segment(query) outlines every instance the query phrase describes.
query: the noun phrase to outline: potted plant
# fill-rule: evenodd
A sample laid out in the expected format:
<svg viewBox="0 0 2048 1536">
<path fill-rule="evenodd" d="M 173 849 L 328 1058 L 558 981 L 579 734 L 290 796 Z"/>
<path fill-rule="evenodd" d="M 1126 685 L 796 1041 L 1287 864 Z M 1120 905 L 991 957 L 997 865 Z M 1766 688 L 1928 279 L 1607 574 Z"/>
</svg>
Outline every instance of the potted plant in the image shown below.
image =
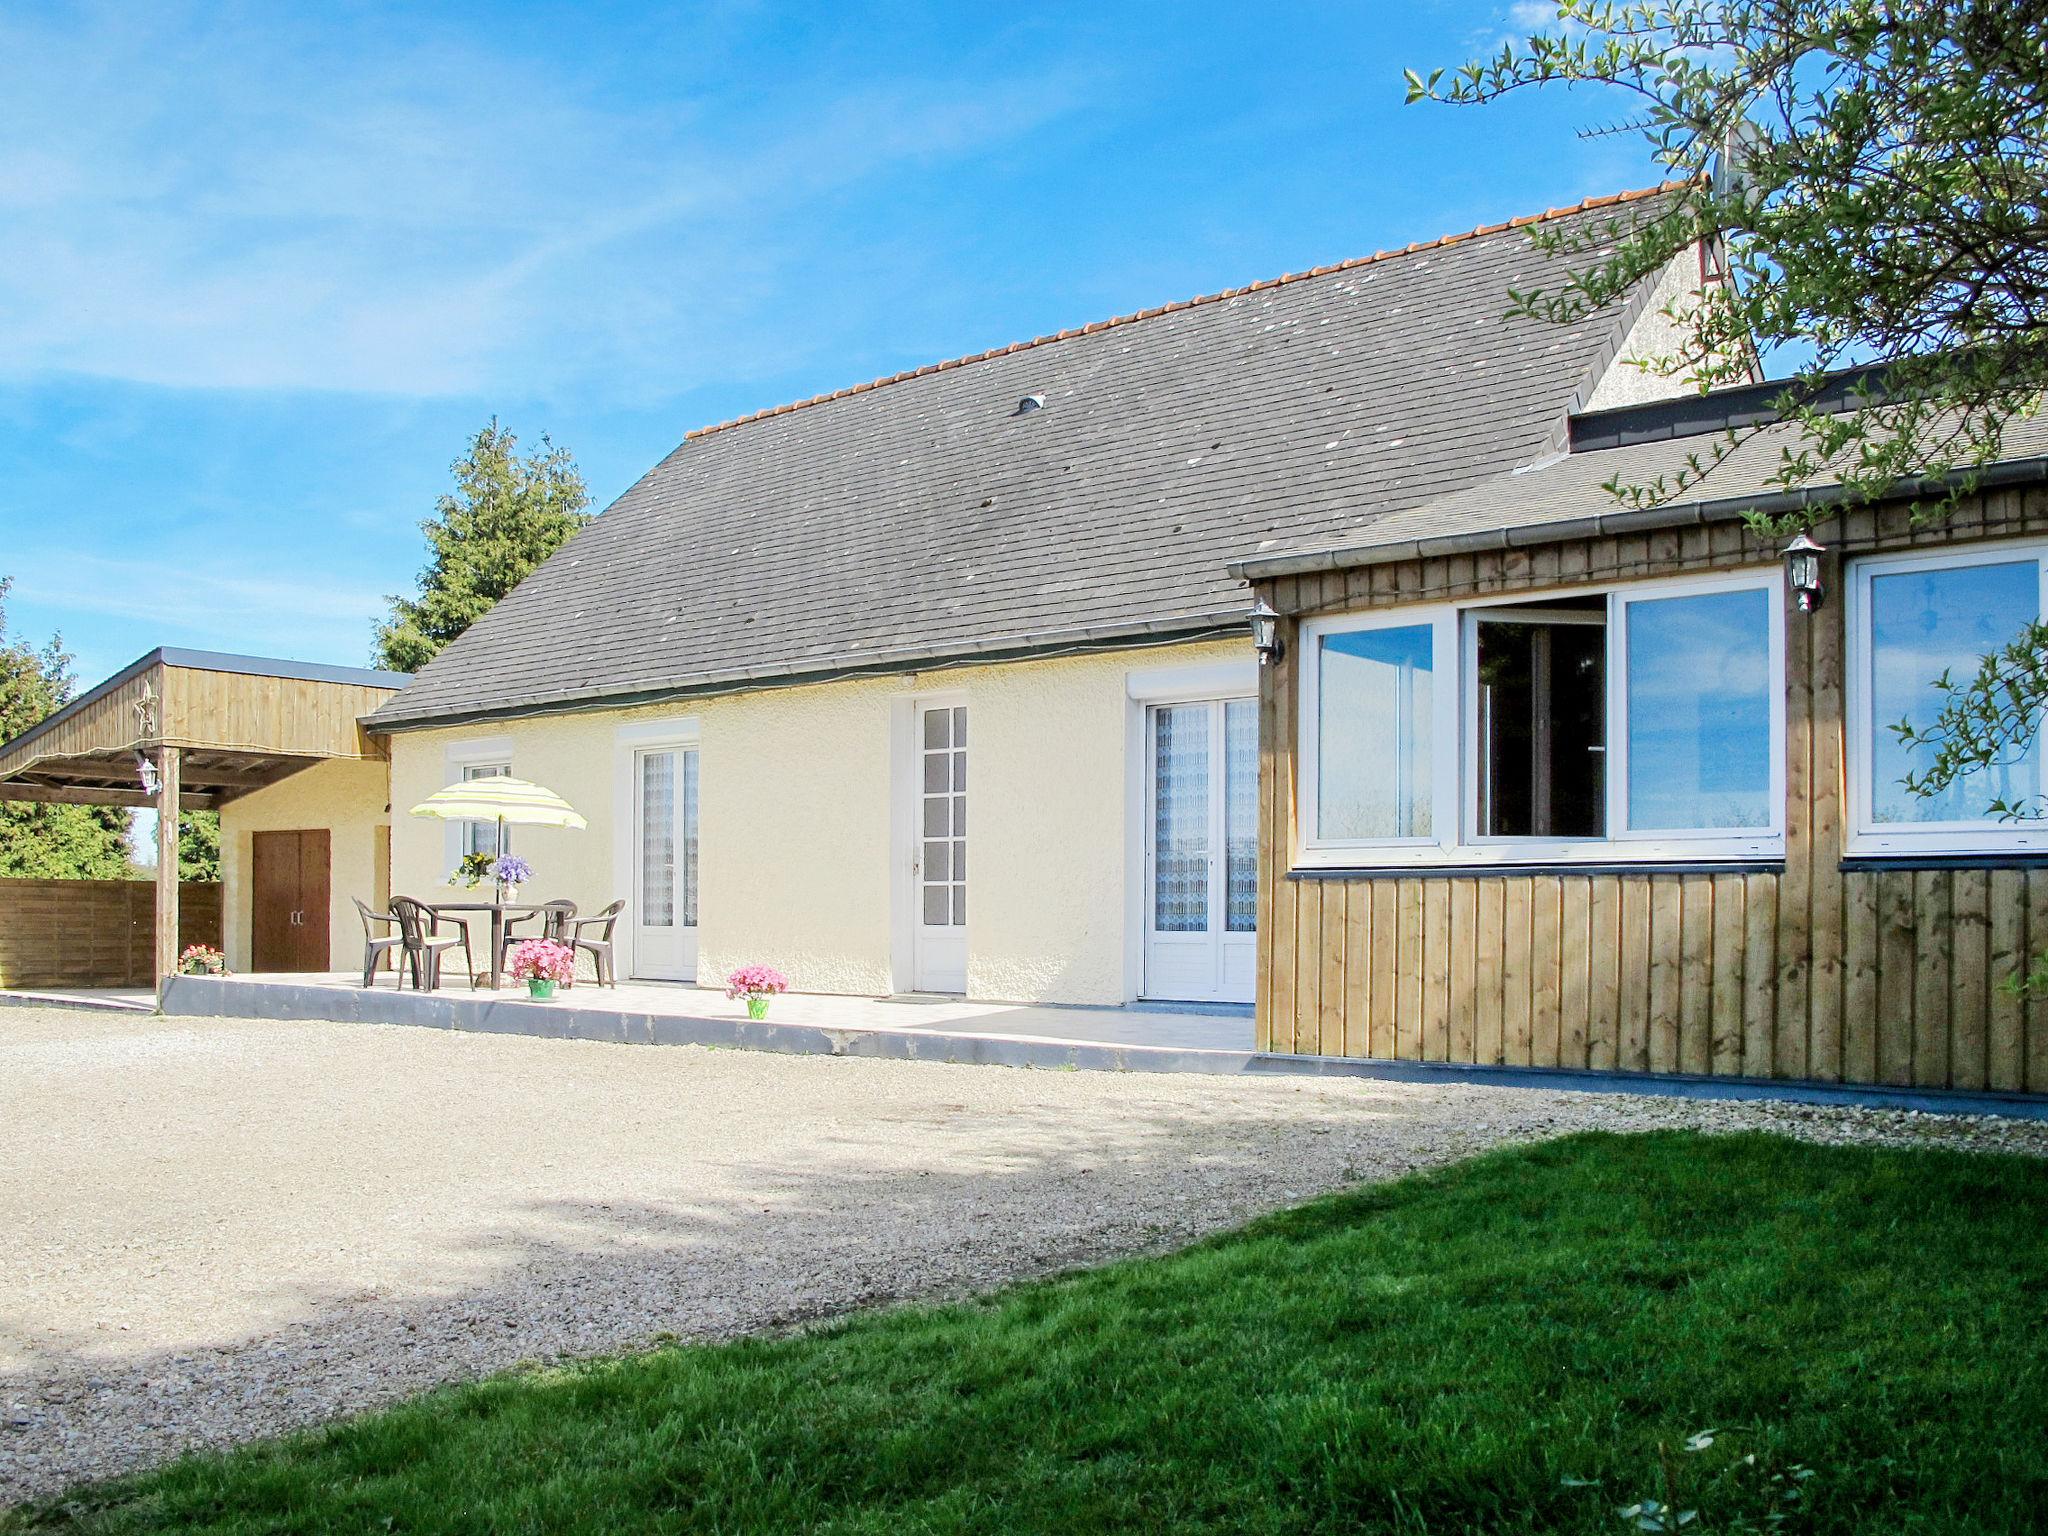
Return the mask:
<svg viewBox="0 0 2048 1536">
<path fill-rule="evenodd" d="M 473 889 L 483 880 L 491 875 L 495 858 L 491 853 L 483 851 L 473 851 L 464 856 L 446 879 L 449 886 Z"/>
<path fill-rule="evenodd" d="M 177 965 L 177 974 L 200 976 L 204 975 L 221 976 L 229 974 L 223 953 L 217 948 L 203 944 L 193 944 L 184 949 L 180 954 Z"/>
<path fill-rule="evenodd" d="M 547 1000 L 554 996 L 558 984 L 572 981 L 574 972 L 574 951 L 568 946 L 546 938 L 531 938 L 523 941 L 513 949 L 509 969 L 512 978 L 526 980 L 532 999 Z"/>
<path fill-rule="evenodd" d="M 509 854 L 497 857 L 490 866 L 490 871 L 498 886 L 498 900 L 502 903 L 516 902 L 518 887 L 532 879 L 533 873 L 529 865 L 522 859 Z"/>
<path fill-rule="evenodd" d="M 745 1000 L 749 1019 L 766 1019 L 770 998 L 789 989 L 788 979 L 771 967 L 760 965 L 746 965 L 732 972 L 728 978 L 727 996 L 732 1000 Z"/>
</svg>

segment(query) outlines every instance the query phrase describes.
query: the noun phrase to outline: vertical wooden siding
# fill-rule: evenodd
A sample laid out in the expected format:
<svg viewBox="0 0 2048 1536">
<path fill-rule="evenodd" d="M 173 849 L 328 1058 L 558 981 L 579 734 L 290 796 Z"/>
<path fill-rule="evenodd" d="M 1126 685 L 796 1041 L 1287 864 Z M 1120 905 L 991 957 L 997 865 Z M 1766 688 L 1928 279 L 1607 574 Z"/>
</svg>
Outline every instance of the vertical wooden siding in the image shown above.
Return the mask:
<svg viewBox="0 0 2048 1536">
<path fill-rule="evenodd" d="M 0 878 L 0 987 L 23 988 L 153 986 L 155 889 L 151 881 Z M 197 942 L 220 947 L 222 928 L 221 886 L 214 883 L 181 884 L 179 904 L 180 948 Z"/>
<path fill-rule="evenodd" d="M 1838 560 L 1828 601 L 1817 615 L 1786 615 L 1786 847 L 1782 872 L 1294 875 L 1296 669 L 1293 622 L 1284 626 L 1289 650 L 1265 671 L 1262 716 L 1259 1046 L 1280 1052 L 2048 1093 L 2048 1001 L 2020 1001 L 2000 984 L 2048 945 L 2048 868 L 1845 868 L 1844 632 Z M 1734 524 L 1388 565 L 1271 582 L 1268 597 L 1287 616 L 1753 565 L 1776 557 Z M 2048 492 L 1994 492 L 1964 507 L 1947 527 L 1914 529 L 1899 510 L 1855 513 L 1820 537 L 1852 553 L 2048 529 Z"/>
</svg>

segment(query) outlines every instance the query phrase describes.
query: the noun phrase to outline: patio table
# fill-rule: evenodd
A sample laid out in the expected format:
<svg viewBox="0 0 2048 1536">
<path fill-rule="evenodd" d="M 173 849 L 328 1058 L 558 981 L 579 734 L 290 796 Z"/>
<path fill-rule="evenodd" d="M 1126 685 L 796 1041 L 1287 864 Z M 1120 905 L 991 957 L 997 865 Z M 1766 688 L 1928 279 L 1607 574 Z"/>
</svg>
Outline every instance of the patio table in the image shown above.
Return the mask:
<svg viewBox="0 0 2048 1536">
<path fill-rule="evenodd" d="M 491 917 L 491 942 L 488 969 L 489 987 L 494 991 L 500 987 L 505 927 L 507 922 L 532 916 L 539 912 L 542 902 L 469 901 L 449 903 L 430 903 L 428 908 L 435 913 L 489 913 Z"/>
</svg>

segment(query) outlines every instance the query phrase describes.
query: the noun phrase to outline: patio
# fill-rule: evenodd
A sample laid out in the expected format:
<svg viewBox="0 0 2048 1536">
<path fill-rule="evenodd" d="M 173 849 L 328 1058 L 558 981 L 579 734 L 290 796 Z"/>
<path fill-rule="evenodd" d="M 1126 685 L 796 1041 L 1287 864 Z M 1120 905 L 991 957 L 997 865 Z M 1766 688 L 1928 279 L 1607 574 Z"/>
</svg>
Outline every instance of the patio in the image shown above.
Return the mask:
<svg viewBox="0 0 2048 1536">
<path fill-rule="evenodd" d="M 645 1044 L 695 1044 L 794 1053 L 1044 1067 L 1231 1073 L 1246 1071 L 1254 1057 L 1251 1010 L 1137 1005 L 1109 1008 L 1007 1004 L 938 997 L 861 997 L 791 994 L 776 998 L 768 1020 L 748 1020 L 744 1006 L 718 991 L 685 984 L 626 982 L 613 989 L 583 981 L 548 1002 L 533 1001 L 516 988 L 473 990 L 458 984 L 427 993 L 398 989 L 388 974 L 367 990 L 356 973 L 166 978 L 162 1010 L 172 1016 L 410 1024 L 434 1028 Z"/>
</svg>

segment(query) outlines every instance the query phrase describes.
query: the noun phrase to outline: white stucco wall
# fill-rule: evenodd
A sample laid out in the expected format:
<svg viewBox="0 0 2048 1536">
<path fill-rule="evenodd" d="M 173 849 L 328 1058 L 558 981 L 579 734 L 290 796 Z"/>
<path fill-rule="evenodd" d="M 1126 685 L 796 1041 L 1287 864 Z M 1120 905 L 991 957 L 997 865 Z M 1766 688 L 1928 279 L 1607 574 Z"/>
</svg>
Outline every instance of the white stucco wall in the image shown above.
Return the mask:
<svg viewBox="0 0 2048 1536">
<path fill-rule="evenodd" d="M 1586 408 L 1596 410 L 1651 402 L 1692 393 L 1698 385 L 1687 373 L 1667 374 L 1648 364 L 1649 360 L 1679 355 L 1689 338 L 1689 326 L 1684 316 L 1692 298 L 1700 292 L 1700 257 L 1697 249 L 1689 249 L 1671 260 L 1660 274 L 1616 354 L 1588 397 Z"/>
<path fill-rule="evenodd" d="M 272 785 L 229 802 L 221 811 L 221 846 L 224 947 L 231 970 L 251 969 L 251 836 L 256 831 L 326 828 L 330 833 L 329 966 L 345 971 L 361 963 L 363 927 L 350 898 L 360 896 L 375 906 L 381 905 L 385 833 L 388 822 L 388 766 L 382 761 L 336 760 L 318 763 Z"/>
<path fill-rule="evenodd" d="M 1250 661 L 1249 645 L 1234 640 L 753 692 L 630 711 L 606 711 L 401 734 L 392 737 L 393 890 L 430 899 L 445 896 L 450 847 L 441 825 L 405 816 L 404 810 L 458 775 L 463 757 L 506 748 L 514 774 L 546 785 L 567 797 L 590 822 L 583 832 L 521 828 L 514 846 L 536 869 L 535 897 L 567 896 L 588 912 L 631 892 L 627 836 L 632 807 L 619 730 L 665 719 L 692 723 L 699 739 L 701 872 L 698 980 L 710 984 L 743 962 L 773 963 L 801 990 L 877 995 L 909 987 L 901 910 L 908 900 L 908 847 L 898 815 L 911 700 L 938 694 L 961 694 L 970 710 L 968 995 L 997 1000 L 1116 1003 L 1135 995 L 1140 981 L 1130 930 L 1135 829 L 1130 808 L 1141 714 L 1128 695 L 1131 673 Z"/>
</svg>

